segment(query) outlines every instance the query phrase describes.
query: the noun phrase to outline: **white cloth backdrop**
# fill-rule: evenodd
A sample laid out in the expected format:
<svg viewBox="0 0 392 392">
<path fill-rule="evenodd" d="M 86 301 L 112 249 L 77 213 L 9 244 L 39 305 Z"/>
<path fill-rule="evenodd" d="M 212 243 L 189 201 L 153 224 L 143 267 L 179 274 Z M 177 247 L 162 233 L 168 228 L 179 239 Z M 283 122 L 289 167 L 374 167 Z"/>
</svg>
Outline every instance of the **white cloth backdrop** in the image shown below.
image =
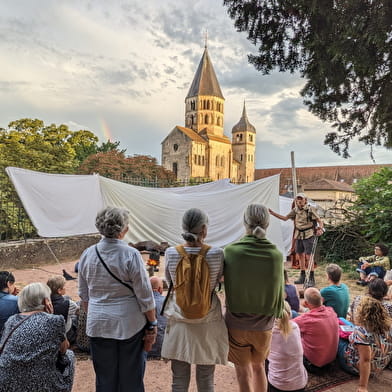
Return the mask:
<svg viewBox="0 0 392 392">
<path fill-rule="evenodd" d="M 207 242 L 216 246 L 224 246 L 240 238 L 244 233 L 242 218 L 245 207 L 251 203 L 261 203 L 274 210 L 288 213 L 286 203 L 283 199 L 284 209 L 279 209 L 283 198 L 278 198 L 279 182 L 279 175 L 241 185 L 233 185 L 227 180 L 223 180 L 196 186 L 175 188 L 148 188 L 130 185 L 95 175 L 86 176 L 49 174 L 9 167 L 6 171 L 14 184 L 24 206 L 40 236 L 47 237 L 56 237 L 86 234 L 96 232 L 94 223 L 96 214 L 102 207 L 110 205 L 128 208 L 130 212 L 130 229 L 126 240 L 133 243 L 146 240 L 151 240 L 156 242 L 167 241 L 171 245 L 181 242 L 181 219 L 185 210 L 194 207 L 202 209 L 208 214 L 210 222 L 208 231 Z M 283 243 L 281 222 L 272 216 L 266 236 L 286 255 L 288 245 Z M 292 239 L 289 233 L 289 244 Z"/>
</svg>

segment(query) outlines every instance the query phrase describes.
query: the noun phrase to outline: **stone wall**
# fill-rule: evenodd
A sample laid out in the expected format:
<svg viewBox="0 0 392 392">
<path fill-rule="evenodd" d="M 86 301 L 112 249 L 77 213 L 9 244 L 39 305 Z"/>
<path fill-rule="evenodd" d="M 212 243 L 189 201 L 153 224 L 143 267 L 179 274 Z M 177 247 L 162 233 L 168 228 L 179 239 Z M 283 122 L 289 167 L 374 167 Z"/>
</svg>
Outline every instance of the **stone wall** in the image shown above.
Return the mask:
<svg viewBox="0 0 392 392">
<path fill-rule="evenodd" d="M 56 258 L 60 261 L 70 261 L 79 259 L 80 256 L 84 249 L 99 241 L 101 237 L 97 234 L 87 235 L 63 238 L 37 239 L 24 241 L 4 242 L 0 242 L 0 269 L 13 268 L 23 268 L 30 266 L 57 263 Z"/>
</svg>

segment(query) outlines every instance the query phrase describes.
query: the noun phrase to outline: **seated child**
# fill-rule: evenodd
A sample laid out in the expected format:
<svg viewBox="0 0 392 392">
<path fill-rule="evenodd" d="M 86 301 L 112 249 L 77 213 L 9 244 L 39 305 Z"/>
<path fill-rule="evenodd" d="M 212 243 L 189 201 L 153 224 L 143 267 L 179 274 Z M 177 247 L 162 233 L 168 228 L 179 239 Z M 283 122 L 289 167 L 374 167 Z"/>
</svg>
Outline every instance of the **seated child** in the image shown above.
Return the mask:
<svg viewBox="0 0 392 392">
<path fill-rule="evenodd" d="M 390 269 L 390 260 L 388 256 L 388 248 L 383 244 L 379 243 L 375 245 L 374 252 L 373 256 L 364 257 L 360 257 L 359 260 L 358 267 L 356 271 L 360 273 L 360 278 L 357 282 L 357 284 L 362 285 L 367 285 L 372 276 L 380 278 L 384 278 L 386 271 Z"/>
<path fill-rule="evenodd" d="M 72 344 L 76 343 L 77 320 L 77 316 L 79 313 L 79 306 L 67 296 L 65 296 L 65 285 L 66 281 L 64 277 L 60 276 L 56 276 L 51 278 L 47 282 L 47 284 L 51 290 L 51 299 L 53 306 L 54 314 L 61 315 L 63 316 L 65 321 L 66 327 L 66 333 L 68 341 Z"/>
<path fill-rule="evenodd" d="M 292 284 L 290 284 L 288 276 L 287 270 L 284 270 L 285 288 L 285 300 L 287 301 L 291 308 L 291 313 L 293 318 L 297 316 L 300 311 L 300 303 L 299 294 L 296 286 Z"/>
<path fill-rule="evenodd" d="M 290 320 L 291 316 L 291 310 L 289 305 L 286 301 L 282 319 L 276 319 L 272 332 L 272 336 L 270 352 L 268 358 L 268 392 L 291 391 L 303 391 L 308 381 L 308 375 L 303 363 L 303 350 L 299 326 Z"/>
</svg>

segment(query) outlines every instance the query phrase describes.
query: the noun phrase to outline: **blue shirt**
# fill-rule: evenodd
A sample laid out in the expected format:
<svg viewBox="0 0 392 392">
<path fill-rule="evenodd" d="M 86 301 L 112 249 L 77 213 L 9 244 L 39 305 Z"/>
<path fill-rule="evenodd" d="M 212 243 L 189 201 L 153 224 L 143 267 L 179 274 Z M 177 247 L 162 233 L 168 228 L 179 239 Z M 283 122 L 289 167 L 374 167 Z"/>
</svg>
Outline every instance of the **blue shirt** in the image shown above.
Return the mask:
<svg viewBox="0 0 392 392">
<path fill-rule="evenodd" d="M 332 307 L 335 311 L 338 317 L 346 318 L 349 305 L 349 291 L 347 285 L 343 283 L 337 285 L 332 285 L 324 288 L 320 290 L 320 294 L 324 299 L 324 305 Z"/>
<path fill-rule="evenodd" d="M 0 292 L 0 337 L 5 323 L 9 317 L 19 312 L 17 300 L 18 302 L 18 297 L 4 292 Z"/>
</svg>

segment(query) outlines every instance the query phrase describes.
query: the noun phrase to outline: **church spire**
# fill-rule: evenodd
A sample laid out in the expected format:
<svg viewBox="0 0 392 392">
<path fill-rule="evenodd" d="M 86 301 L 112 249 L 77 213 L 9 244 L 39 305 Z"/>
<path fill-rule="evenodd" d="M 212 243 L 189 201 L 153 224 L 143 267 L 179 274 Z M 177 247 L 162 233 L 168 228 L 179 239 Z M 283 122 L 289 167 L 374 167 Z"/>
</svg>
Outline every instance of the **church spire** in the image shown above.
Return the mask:
<svg viewBox="0 0 392 392">
<path fill-rule="evenodd" d="M 205 45 L 205 49 L 201 60 L 198 67 L 192 83 L 186 98 L 194 97 L 201 95 L 213 96 L 218 97 L 223 99 L 224 98 L 218 81 L 211 61 L 208 53 L 207 44 L 207 38 L 206 36 Z"/>
<path fill-rule="evenodd" d="M 232 133 L 241 132 L 251 132 L 255 133 L 256 131 L 255 127 L 249 122 L 247 115 L 245 101 L 244 99 L 243 110 L 242 115 L 239 121 L 232 129 Z"/>
</svg>

